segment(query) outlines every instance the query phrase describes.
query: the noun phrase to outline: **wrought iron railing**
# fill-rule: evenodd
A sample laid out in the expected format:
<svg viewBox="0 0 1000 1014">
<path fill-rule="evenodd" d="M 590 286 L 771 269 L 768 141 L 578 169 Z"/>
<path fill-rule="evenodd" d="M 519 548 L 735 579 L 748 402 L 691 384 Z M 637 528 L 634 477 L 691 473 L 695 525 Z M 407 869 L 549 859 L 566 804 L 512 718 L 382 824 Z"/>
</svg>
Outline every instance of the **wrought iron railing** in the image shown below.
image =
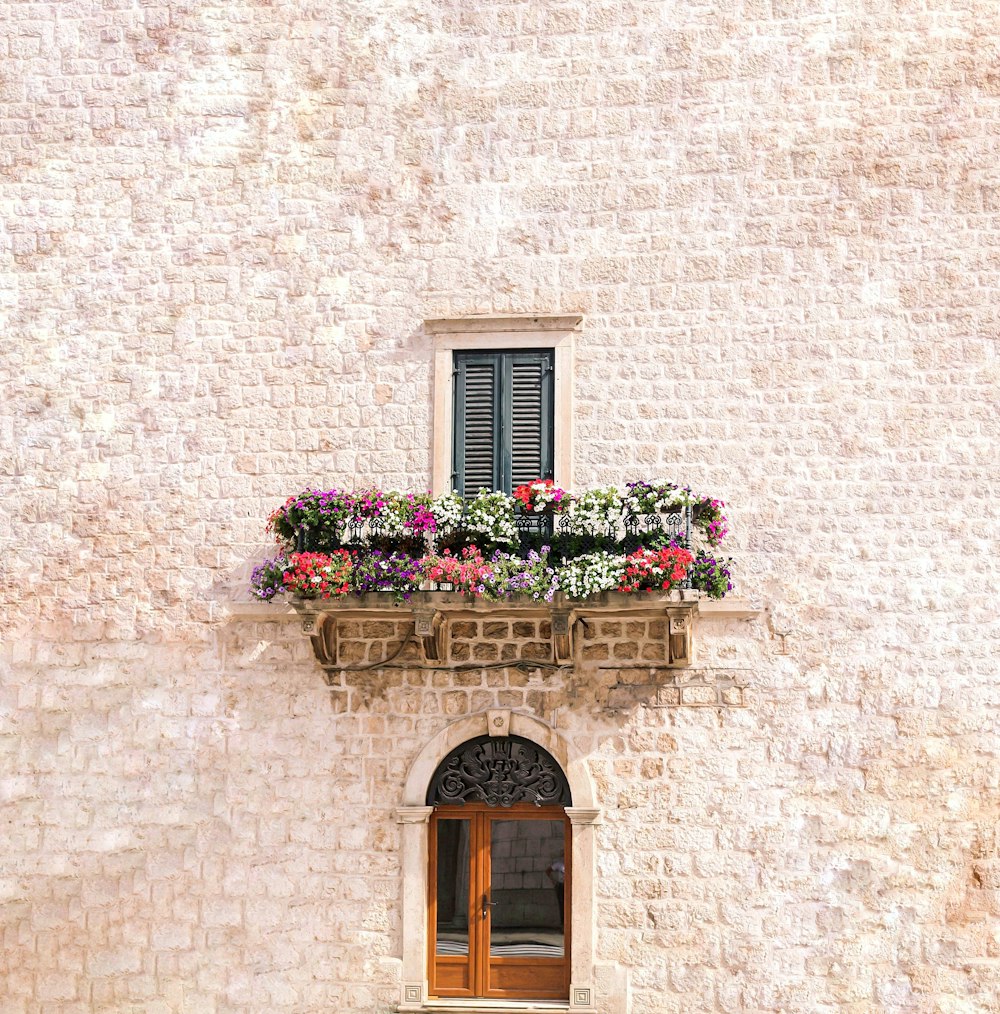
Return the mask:
<svg viewBox="0 0 1000 1014">
<path fill-rule="evenodd" d="M 615 553 L 630 553 L 640 548 L 656 548 L 674 542 L 690 547 L 697 507 L 678 506 L 660 513 L 626 514 L 615 522 L 587 526 L 571 515 L 515 509 L 513 520 L 515 533 L 514 539 L 497 539 L 476 530 L 468 524 L 469 510 L 466 504 L 457 523 L 450 527 L 434 533 L 409 533 L 389 530 L 382 519 L 353 520 L 337 531 L 328 526 L 318 531 L 301 524 L 296 530 L 295 549 L 299 552 L 330 552 L 337 549 L 362 552 L 367 549 L 396 550 L 417 555 L 448 549 L 458 551 L 465 546 L 475 546 L 487 553 L 499 549 L 522 556 L 547 548 L 553 562 L 566 562 L 578 556 L 602 550 Z"/>
</svg>

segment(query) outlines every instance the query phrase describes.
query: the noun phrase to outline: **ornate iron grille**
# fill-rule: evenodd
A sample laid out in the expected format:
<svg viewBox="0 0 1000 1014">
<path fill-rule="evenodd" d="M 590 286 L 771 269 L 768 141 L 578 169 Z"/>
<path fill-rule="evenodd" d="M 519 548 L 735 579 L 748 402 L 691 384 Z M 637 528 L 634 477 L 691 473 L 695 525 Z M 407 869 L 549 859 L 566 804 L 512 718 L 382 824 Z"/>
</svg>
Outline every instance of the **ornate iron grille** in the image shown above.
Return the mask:
<svg viewBox="0 0 1000 1014">
<path fill-rule="evenodd" d="M 496 737 L 482 736 L 464 743 L 451 752 L 438 766 L 427 793 L 427 805 L 464 804 L 468 802 L 483 802 L 490 806 L 508 807 L 516 803 L 527 802 L 537 805 L 572 805 L 568 782 L 560 766 L 546 750 L 521 737 Z"/>
</svg>

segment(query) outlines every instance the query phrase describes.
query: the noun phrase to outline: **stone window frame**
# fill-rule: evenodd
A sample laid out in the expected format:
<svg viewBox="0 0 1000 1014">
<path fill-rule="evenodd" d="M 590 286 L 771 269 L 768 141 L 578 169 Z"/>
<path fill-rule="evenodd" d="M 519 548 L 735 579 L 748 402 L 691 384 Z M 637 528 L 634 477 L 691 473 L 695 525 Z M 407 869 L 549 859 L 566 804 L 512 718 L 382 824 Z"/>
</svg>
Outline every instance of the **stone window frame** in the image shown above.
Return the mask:
<svg viewBox="0 0 1000 1014">
<path fill-rule="evenodd" d="M 402 986 L 398 1012 L 497 1010 L 497 1000 L 428 998 L 428 964 L 430 949 L 428 926 L 429 854 L 429 820 L 434 808 L 425 804 L 427 789 L 441 761 L 463 742 L 490 733 L 490 718 L 496 719 L 499 713 L 493 710 L 453 722 L 424 745 L 409 769 L 397 815 L 401 830 L 402 920 Z M 564 809 L 571 824 L 572 867 L 570 917 L 571 958 L 569 999 L 563 1004 L 547 1000 L 543 1007 L 549 1011 L 564 1010 L 573 1014 L 596 1014 L 595 959 L 595 901 L 596 825 L 601 824 L 602 810 L 595 805 L 594 786 L 583 758 L 574 754 L 567 743 L 552 727 L 529 715 L 514 713 L 502 715 L 506 732 L 534 742 L 549 752 L 560 763 L 569 783 L 573 805 Z M 503 1011 L 538 1010 L 538 1004 L 530 1001 L 504 1000 Z"/>
<path fill-rule="evenodd" d="M 439 495 L 451 490 L 454 411 L 454 351 L 486 351 L 508 349 L 550 349 L 554 351 L 553 480 L 558 487 L 571 488 L 573 481 L 573 414 L 572 409 L 574 338 L 583 321 L 582 315 L 574 314 L 433 319 L 425 321 L 425 330 L 433 336 L 434 352 L 432 479 L 432 493 Z"/>
</svg>

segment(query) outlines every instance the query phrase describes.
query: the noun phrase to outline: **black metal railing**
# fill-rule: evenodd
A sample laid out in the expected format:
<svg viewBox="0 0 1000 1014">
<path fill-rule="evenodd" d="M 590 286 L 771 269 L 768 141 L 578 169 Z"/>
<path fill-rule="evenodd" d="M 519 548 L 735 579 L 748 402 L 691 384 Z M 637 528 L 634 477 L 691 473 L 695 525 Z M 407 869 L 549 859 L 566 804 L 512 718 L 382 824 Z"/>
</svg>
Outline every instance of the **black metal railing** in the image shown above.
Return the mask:
<svg viewBox="0 0 1000 1014">
<path fill-rule="evenodd" d="M 414 556 L 445 549 L 456 552 L 467 546 L 475 546 L 485 553 L 501 550 L 523 556 L 546 547 L 554 563 L 564 563 L 578 556 L 599 551 L 629 554 L 640 548 L 659 548 L 672 542 L 690 547 L 697 508 L 679 507 L 662 513 L 630 514 L 590 528 L 571 515 L 526 511 L 516 508 L 513 516 L 514 540 L 498 539 L 472 529 L 467 522 L 469 515 L 467 504 L 458 522 L 452 527 L 435 533 L 389 532 L 381 518 L 352 521 L 339 530 L 327 527 L 315 530 L 303 525 L 296 530 L 295 551 L 328 552 L 339 549 L 357 552 L 376 549 L 386 552 L 404 552 Z"/>
</svg>

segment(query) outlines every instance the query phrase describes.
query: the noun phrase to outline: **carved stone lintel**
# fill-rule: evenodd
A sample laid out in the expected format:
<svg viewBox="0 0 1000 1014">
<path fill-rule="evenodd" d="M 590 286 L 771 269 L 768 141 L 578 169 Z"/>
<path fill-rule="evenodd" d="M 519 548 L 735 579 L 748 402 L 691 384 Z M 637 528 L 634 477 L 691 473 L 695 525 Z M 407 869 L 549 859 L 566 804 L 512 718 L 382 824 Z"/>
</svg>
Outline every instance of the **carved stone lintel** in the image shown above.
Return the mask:
<svg viewBox="0 0 1000 1014">
<path fill-rule="evenodd" d="M 574 630 L 574 620 L 571 610 L 565 609 L 553 608 L 551 612 L 551 626 L 554 661 L 560 663 L 571 662 L 574 656 L 573 634 Z"/>
<path fill-rule="evenodd" d="M 539 805 L 567 805 L 571 798 L 568 782 L 558 762 L 539 745 L 518 736 L 499 738 L 485 735 L 463 743 L 444 758 L 433 776 L 427 796 L 428 803 L 436 805 L 484 802 L 488 805 L 506 807 L 523 802 Z"/>
<path fill-rule="evenodd" d="M 444 660 L 446 651 L 446 630 L 444 614 L 438 610 L 433 608 L 425 609 L 416 608 L 413 613 L 414 621 L 414 633 L 421 643 L 424 660 L 428 662 L 436 662 Z"/>
</svg>

